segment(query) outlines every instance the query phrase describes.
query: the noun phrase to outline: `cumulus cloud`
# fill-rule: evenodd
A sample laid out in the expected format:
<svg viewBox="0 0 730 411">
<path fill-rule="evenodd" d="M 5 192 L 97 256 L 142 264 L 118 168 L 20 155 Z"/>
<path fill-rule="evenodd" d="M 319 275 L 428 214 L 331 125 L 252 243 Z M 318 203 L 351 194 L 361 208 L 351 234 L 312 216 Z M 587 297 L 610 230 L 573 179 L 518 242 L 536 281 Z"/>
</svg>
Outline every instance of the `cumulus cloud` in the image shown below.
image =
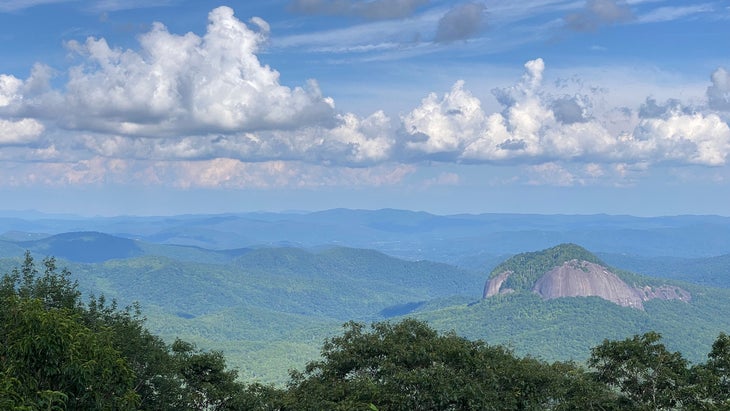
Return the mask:
<svg viewBox="0 0 730 411">
<path fill-rule="evenodd" d="M 23 84 L 22 80 L 10 75 L 0 75 L 0 108 L 8 106 L 17 101 L 20 97 L 19 91 Z"/>
<path fill-rule="evenodd" d="M 634 18 L 633 14 L 627 3 L 622 0 L 587 0 L 584 7 L 577 12 L 569 14 L 565 17 L 566 26 L 571 29 L 578 31 L 594 31 L 603 26 L 628 21 Z"/>
<path fill-rule="evenodd" d="M 544 63 L 540 58 L 525 63 L 525 73 L 520 82 L 510 87 L 494 90 L 494 95 L 504 108 L 500 113 L 487 114 L 481 108 L 481 102 L 464 88 L 464 82 L 457 82 L 450 92 L 441 97 L 431 94 L 415 109 L 403 117 L 403 125 L 411 139 L 404 142 L 406 150 L 437 159 L 466 162 L 517 162 L 548 163 L 561 161 L 590 163 L 603 162 L 695 164 L 713 166 L 724 165 L 730 152 L 730 127 L 716 114 L 697 111 L 674 100 L 661 104 L 649 98 L 636 115 L 624 112 L 595 116 L 590 114 L 591 101 L 587 95 L 553 97 L 544 91 L 542 84 Z"/>
<path fill-rule="evenodd" d="M 679 112 L 672 112 L 662 118 L 644 119 L 636 129 L 632 140 L 629 140 L 627 146 L 631 149 L 635 150 L 637 155 L 645 155 L 647 159 L 658 162 L 665 161 L 671 162 L 717 166 L 725 164 L 727 158 L 730 151 L 730 127 L 720 117 L 715 114 L 704 115 L 700 113 L 686 114 Z"/>
<path fill-rule="evenodd" d="M 485 6 L 481 3 L 471 2 L 455 6 L 450 10 L 439 20 L 435 37 L 435 42 L 445 43 L 472 38 L 482 30 L 485 24 L 484 17 Z"/>
<path fill-rule="evenodd" d="M 259 29 L 254 31 L 234 16 L 233 9 L 220 7 L 210 12 L 207 32 L 202 38 L 192 33 L 182 35 L 171 34 L 160 22 L 140 38 L 141 51 L 126 50 L 110 47 L 104 39 L 89 38 L 83 43 L 70 42 L 68 47 L 84 59 L 83 64 L 73 67 L 69 72 L 64 94 L 54 99 L 47 95 L 35 102 L 26 102 L 24 107 L 52 118 L 64 128 L 133 136 L 159 136 L 184 135 L 214 132 L 229 133 L 265 129 L 286 129 L 333 122 L 333 100 L 322 96 L 317 83 L 312 80 L 304 87 L 289 88 L 280 84 L 278 72 L 260 63 L 256 55 L 268 32 L 268 26 L 262 19 L 253 19 L 251 23 Z M 9 92 L 3 90 L 0 102 L 7 100 Z M 13 82 L 6 81 L 5 89 L 13 87 Z"/>
<path fill-rule="evenodd" d="M 289 130 L 263 130 L 158 138 L 90 133 L 77 136 L 66 144 L 108 158 L 166 161 L 209 161 L 220 157 L 247 163 L 278 161 L 298 161 L 325 166 L 366 167 L 393 162 L 407 164 L 430 160 L 445 162 L 532 164 L 574 162 L 593 165 L 585 169 L 600 175 L 599 163 L 650 163 L 693 164 L 715 166 L 725 164 L 730 148 L 730 128 L 718 115 L 699 111 L 672 99 L 661 103 L 649 97 L 636 112 L 626 109 L 595 114 L 591 95 L 577 93 L 554 95 L 546 92 L 543 83 L 545 64 L 540 58 L 526 63 L 524 75 L 515 85 L 493 90 L 494 97 L 504 106 L 500 112 L 488 113 L 483 110 L 481 101 L 469 91 L 463 81 L 456 82 L 450 91 L 440 96 L 433 92 L 422 100 L 421 104 L 395 121 L 380 110 L 364 118 L 350 113 L 336 114 L 332 127 L 310 126 Z"/>
<path fill-rule="evenodd" d="M 712 85 L 708 87 L 706 94 L 710 108 L 721 111 L 730 111 L 730 73 L 723 68 L 719 68 L 713 72 L 711 76 Z"/>
<path fill-rule="evenodd" d="M 67 184 L 146 181 L 159 185 L 175 181 L 181 186 L 204 187 L 309 186 L 319 184 L 397 184 L 418 166 L 432 162 L 526 165 L 532 182 L 567 186 L 638 173 L 634 170 L 658 164 L 716 166 L 726 165 L 730 154 L 730 128 L 726 120 L 730 109 L 730 74 L 721 67 L 712 74 L 704 105 L 687 105 L 678 100 L 648 98 L 638 107 L 604 107 L 597 92 L 580 84 L 545 86 L 546 63 L 540 58 L 524 63 L 524 73 L 513 85 L 491 90 L 500 109 L 486 111 L 486 104 L 460 80 L 446 93 L 428 93 L 414 109 L 392 118 L 381 110 L 365 116 L 335 110 L 334 101 L 322 95 L 316 82 L 293 88 L 281 85 L 277 71 L 261 63 L 257 56 L 271 29 L 260 17 L 243 24 L 227 6 L 211 11 L 205 35 L 171 33 L 160 23 L 139 38 L 139 50 L 114 48 L 101 38 L 67 44 L 78 60 L 70 70 L 58 77 L 66 82 L 51 81 L 54 70 L 39 63 L 27 79 L 0 74 L 0 162 L 35 163 L 12 177 L 15 182 L 63 181 Z M 443 16 L 443 25 L 477 27 L 468 18 L 484 16 L 484 5 L 466 2 Z M 425 184 L 459 184 L 459 175 L 446 173 Z M 607 21 L 612 14 L 593 2 L 586 6 Z M 442 34 L 441 41 L 451 41 L 475 34 L 469 29 L 467 34 Z"/>
<path fill-rule="evenodd" d="M 332 128 L 312 127 L 295 130 L 270 131 L 163 138 L 130 138 L 123 136 L 112 136 L 101 134 L 78 136 L 73 145 L 83 147 L 96 155 L 114 158 L 126 158 L 164 160 L 208 160 L 218 158 L 228 158 L 246 162 L 262 162 L 275 160 L 288 161 L 305 161 L 309 163 L 360 167 L 372 165 L 393 159 L 391 151 L 395 145 L 394 128 L 391 119 L 380 110 L 364 119 L 349 113 L 337 116 L 338 125 Z"/>
<path fill-rule="evenodd" d="M 348 0 L 293 0 L 289 5 L 290 10 L 296 13 L 353 16 L 373 20 L 383 20 L 403 18 L 411 16 L 420 7 L 429 4 L 429 0 L 372 0 L 368 1 Z"/>
<path fill-rule="evenodd" d="M 32 119 L 24 119 L 17 121 L 0 120 L 0 146 L 7 145 L 20 145 L 29 143 L 34 141 L 41 135 L 44 130 L 43 125 Z"/>
<path fill-rule="evenodd" d="M 410 150 L 427 154 L 437 154 L 439 158 L 444 159 L 448 156 L 454 159 L 464 150 L 465 143 L 480 133 L 483 129 L 485 121 L 485 115 L 481 108 L 481 102 L 468 91 L 464 89 L 464 81 L 459 81 L 453 87 L 450 92 L 441 97 L 434 93 L 422 100 L 421 105 L 403 117 L 402 121 L 409 138 L 405 142 L 405 147 Z"/>
</svg>

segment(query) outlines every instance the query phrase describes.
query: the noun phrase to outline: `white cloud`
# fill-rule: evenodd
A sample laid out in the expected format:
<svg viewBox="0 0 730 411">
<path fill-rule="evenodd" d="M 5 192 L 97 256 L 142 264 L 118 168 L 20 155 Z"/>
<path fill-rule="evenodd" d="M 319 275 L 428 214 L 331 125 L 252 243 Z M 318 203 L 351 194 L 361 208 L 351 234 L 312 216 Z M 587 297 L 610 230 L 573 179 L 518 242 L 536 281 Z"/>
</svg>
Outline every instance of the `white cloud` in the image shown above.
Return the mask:
<svg viewBox="0 0 730 411">
<path fill-rule="evenodd" d="M 7 145 L 22 145 L 36 141 L 39 136 L 44 132 L 44 126 L 37 121 L 32 119 L 24 119 L 17 121 L 11 121 L 0 119 L 0 146 Z"/>
<path fill-rule="evenodd" d="M 68 184 L 145 181 L 191 187 L 245 187 L 306 186 L 346 184 L 397 184 L 420 164 L 431 162 L 524 165 L 533 183 L 572 185 L 638 174 L 636 170 L 658 164 L 716 166 L 727 164 L 730 147 L 730 130 L 726 119 L 730 109 L 730 74 L 721 67 L 711 74 L 711 84 L 691 85 L 690 93 L 669 86 L 634 108 L 637 94 L 651 94 L 653 83 L 633 81 L 620 68 L 603 70 L 632 90 L 631 101 L 605 103 L 599 92 L 577 80 L 574 85 L 545 85 L 545 62 L 539 58 L 526 63 L 524 75 L 513 85 L 492 90 L 494 98 L 487 100 L 459 80 L 445 94 L 430 93 L 412 110 L 392 119 L 382 110 L 365 117 L 335 110 L 333 100 L 322 95 L 316 82 L 292 88 L 281 85 L 278 71 L 261 63 L 257 56 L 271 29 L 263 19 L 251 18 L 249 27 L 234 16 L 232 9 L 221 7 L 211 11 L 206 35 L 171 33 L 160 23 L 139 38 L 139 50 L 114 48 L 102 38 L 67 45 L 80 62 L 53 82 L 53 69 L 38 63 L 25 81 L 8 74 L 0 76 L 0 161 L 37 164 L 14 176 L 13 182 L 59 181 Z M 603 3 L 594 1 L 585 6 L 600 16 L 602 24 L 618 21 L 622 10 L 599 9 Z M 404 23 L 423 28 L 429 21 L 433 29 L 445 10 L 425 12 Z M 444 174 L 424 184 L 458 184 L 458 174 Z M 366 30 L 394 29 L 395 21 L 369 23 Z M 696 93 L 687 103 L 668 97 L 681 94 L 686 99 Z M 544 2 L 543 6 L 556 10 L 557 3 Z M 625 7 L 624 3 L 607 2 L 608 6 Z M 347 31 L 354 37 L 358 30 Z"/>
<path fill-rule="evenodd" d="M 707 92 L 708 103 L 711 108 L 722 111 L 730 111 L 730 73 L 723 68 L 719 68 L 713 72 L 711 76 L 712 85 L 708 87 Z"/>
<path fill-rule="evenodd" d="M 402 120 L 405 129 L 411 137 L 405 144 L 407 149 L 430 154 L 438 153 L 443 154 L 453 153 L 457 154 L 463 150 L 466 143 L 475 138 L 483 128 L 485 116 L 482 110 L 480 101 L 464 88 L 464 82 L 458 81 L 449 92 L 440 99 L 434 92 L 421 101 L 421 105 L 406 115 Z"/>
<path fill-rule="evenodd" d="M 549 102 L 539 93 L 545 64 L 540 58 L 525 64 L 526 72 L 519 84 L 508 88 L 495 90 L 496 97 L 505 107 L 501 113 L 486 114 L 481 109 L 480 101 L 463 88 L 463 83 L 458 82 L 450 92 L 440 99 L 434 94 L 425 99 L 420 106 L 404 117 L 404 126 L 415 140 L 407 143 L 407 148 L 424 152 L 431 155 L 449 154 L 454 158 L 469 162 L 485 162 L 510 160 L 522 158 L 534 158 L 544 161 L 555 159 L 567 160 L 608 152 L 613 143 L 607 131 L 596 122 L 574 122 L 564 125 L 556 119 Z"/>
<path fill-rule="evenodd" d="M 126 158 L 162 160 L 208 160 L 216 158 L 229 158 L 247 162 L 261 162 L 273 160 L 300 160 L 318 164 L 357 166 L 365 166 L 393 159 L 391 153 L 395 143 L 393 126 L 390 119 L 380 110 L 364 119 L 349 113 L 337 116 L 338 125 L 332 128 L 314 127 L 307 127 L 295 130 L 266 131 L 231 134 L 213 134 L 201 136 L 191 136 L 175 138 L 131 138 L 117 135 L 89 134 L 76 137 L 74 145 L 83 147 L 97 155 L 116 158 Z"/>
<path fill-rule="evenodd" d="M 406 149 L 436 159 L 470 162 L 530 162 L 546 163 L 560 161 L 627 163 L 638 162 L 705 165 L 716 166 L 725 164 L 730 151 L 730 128 L 717 114 L 694 112 L 674 100 L 662 106 L 651 100 L 641 109 L 642 119 L 633 114 L 614 110 L 598 115 L 588 113 L 592 103 L 588 95 L 553 97 L 543 91 L 542 80 L 544 63 L 540 58 L 525 64 L 526 71 L 521 81 L 514 86 L 493 91 L 504 108 L 500 113 L 487 114 L 481 110 L 481 102 L 463 87 L 463 82 L 457 82 L 450 92 L 441 98 L 432 93 L 415 109 L 403 118 L 403 125 L 411 139 L 405 142 Z M 714 87 L 722 87 L 724 77 L 716 74 Z"/>
<path fill-rule="evenodd" d="M 675 112 L 664 118 L 652 118 L 643 120 L 635 132 L 634 137 L 628 145 L 629 150 L 635 150 L 634 156 L 645 157 L 650 161 L 659 162 L 663 161 L 714 166 L 724 165 L 730 151 L 730 127 L 715 114 L 704 115 L 700 113 L 686 114 L 679 112 Z"/>
<path fill-rule="evenodd" d="M 125 50 L 110 47 L 104 39 L 89 38 L 84 44 L 69 42 L 69 48 L 77 52 L 84 60 L 84 64 L 72 68 L 61 101 L 43 100 L 40 109 L 57 120 L 64 128 L 137 136 L 157 137 L 215 132 L 228 133 L 266 129 L 284 129 L 331 122 L 334 114 L 332 100 L 322 96 L 316 81 L 311 81 L 304 87 L 291 88 L 280 85 L 278 72 L 260 63 L 256 55 L 259 47 L 266 39 L 268 25 L 261 19 L 252 20 L 260 31 L 252 30 L 236 18 L 229 7 L 219 7 L 209 13 L 209 23 L 205 36 L 172 34 L 160 23 L 154 24 L 152 30 L 140 37 L 141 51 Z"/>
<path fill-rule="evenodd" d="M 0 108 L 8 106 L 20 99 L 19 91 L 23 83 L 22 80 L 18 79 L 11 75 L 6 75 L 2 74 L 4 75 L 0 75 Z"/>
</svg>

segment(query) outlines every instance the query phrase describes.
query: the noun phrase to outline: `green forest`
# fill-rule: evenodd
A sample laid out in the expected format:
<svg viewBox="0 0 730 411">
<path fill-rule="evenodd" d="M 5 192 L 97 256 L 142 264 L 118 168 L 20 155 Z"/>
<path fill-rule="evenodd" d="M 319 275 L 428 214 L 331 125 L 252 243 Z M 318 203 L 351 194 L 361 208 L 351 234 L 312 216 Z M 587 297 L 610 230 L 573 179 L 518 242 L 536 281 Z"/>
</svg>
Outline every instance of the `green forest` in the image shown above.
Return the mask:
<svg viewBox="0 0 730 411">
<path fill-rule="evenodd" d="M 587 362 L 548 362 L 527 356 L 519 356 L 504 346 L 464 338 L 452 332 L 439 332 L 416 318 L 371 323 L 346 322 L 341 333 L 325 340 L 319 355 L 298 370 L 291 371 L 288 383 L 278 386 L 249 382 L 228 365 L 222 352 L 199 350 L 194 344 L 178 339 L 169 343 L 149 331 L 138 305 L 122 308 L 102 296 L 83 298 L 68 269 L 59 269 L 54 258 L 46 258 L 39 266 L 28 252 L 22 264 L 2 276 L 0 288 L 0 410 L 423 410 L 726 410 L 730 405 L 730 337 L 721 333 L 716 338 L 704 362 L 692 364 L 679 353 L 666 349 L 659 334 L 650 331 L 624 339 L 606 340 L 592 348 Z"/>
</svg>

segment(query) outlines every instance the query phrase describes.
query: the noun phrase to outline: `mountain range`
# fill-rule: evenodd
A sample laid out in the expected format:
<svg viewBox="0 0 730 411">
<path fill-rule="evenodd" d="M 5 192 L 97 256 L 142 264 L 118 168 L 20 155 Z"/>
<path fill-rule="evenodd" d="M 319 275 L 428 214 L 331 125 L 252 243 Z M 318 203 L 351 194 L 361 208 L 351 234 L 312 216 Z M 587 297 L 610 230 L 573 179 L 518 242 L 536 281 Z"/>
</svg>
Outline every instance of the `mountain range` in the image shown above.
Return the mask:
<svg viewBox="0 0 730 411">
<path fill-rule="evenodd" d="M 517 352 L 552 360 L 586 360 L 592 348 L 606 338 L 619 339 L 651 330 L 664 334 L 666 344 L 694 361 L 702 361 L 717 333 L 730 330 L 725 313 L 730 304 L 730 257 L 730 234 L 730 218 L 709 216 L 670 217 L 483 215 L 440 216 L 396 210 L 367 211 L 335 210 L 320 213 L 158 217 L 77 218 L 68 216 L 32 219 L 0 218 L 0 273 L 18 266 L 26 249 L 35 257 L 53 256 L 73 273 L 83 292 L 117 299 L 122 304 L 140 303 L 151 330 L 170 340 L 180 336 L 203 347 L 223 350 L 245 379 L 273 382 L 285 381 L 287 369 L 302 367 L 306 361 L 316 358 L 323 339 L 337 333 L 344 322 L 351 320 L 368 322 L 410 316 L 423 319 L 438 329 L 509 346 Z M 703 232 L 709 241 L 687 246 Z"/>
</svg>

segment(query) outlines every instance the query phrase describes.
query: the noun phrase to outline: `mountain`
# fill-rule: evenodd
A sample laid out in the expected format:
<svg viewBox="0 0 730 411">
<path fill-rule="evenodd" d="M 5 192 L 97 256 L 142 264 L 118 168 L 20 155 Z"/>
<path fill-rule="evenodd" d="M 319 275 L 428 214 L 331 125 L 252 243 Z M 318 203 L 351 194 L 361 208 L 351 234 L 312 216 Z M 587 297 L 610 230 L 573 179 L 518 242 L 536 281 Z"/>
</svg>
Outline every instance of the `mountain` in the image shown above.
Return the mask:
<svg viewBox="0 0 730 411">
<path fill-rule="evenodd" d="M 596 252 L 657 257 L 705 258 L 730 253 L 730 218 L 717 216 L 638 217 L 617 215 L 460 214 L 456 215 L 436 215 L 423 212 L 387 209 L 379 210 L 357 210 L 335 209 L 308 213 L 255 213 L 135 217 L 131 216 L 83 218 L 82 217 L 0 213 L 0 234 L 12 232 L 11 238 L 19 238 L 24 233 L 62 234 L 68 232 L 98 232 L 147 243 L 191 246 L 214 250 L 238 249 L 262 246 L 288 246 L 306 248 L 324 246 L 342 246 L 377 250 L 393 256 L 414 260 L 425 259 L 453 264 L 467 264 L 469 268 L 483 269 L 497 257 L 547 248 L 560 243 L 577 243 Z"/>
<path fill-rule="evenodd" d="M 648 331 L 661 332 L 668 347 L 697 362 L 702 361 L 719 332 L 729 332 L 730 289 L 720 289 L 634 274 L 615 267 L 657 276 L 679 274 L 676 279 L 719 281 L 729 278 L 730 261 L 720 256 L 730 253 L 730 218 L 707 216 L 641 218 L 625 216 L 550 216 L 495 214 L 442 216 L 398 210 L 333 210 L 316 213 L 254 213 L 208 216 L 134 217 L 23 220 L 0 219 L 0 274 L 20 265 L 24 250 L 31 250 L 34 257 L 55 256 L 59 267 L 68 267 L 84 292 L 117 299 L 122 306 L 138 301 L 152 331 L 172 341 L 177 336 L 209 349 L 222 350 L 244 378 L 278 383 L 287 379 L 287 370 L 299 368 L 317 356 L 324 338 L 337 334 L 342 323 L 349 320 L 367 322 L 416 316 L 443 331 L 513 348 L 518 353 L 550 360 L 586 360 L 591 348 L 606 339 L 620 339 Z M 633 295 L 634 306 L 623 306 L 597 290 L 610 290 L 620 296 Z M 506 272 L 495 293 L 483 299 L 484 285 Z M 701 263 L 702 272 L 691 271 L 692 263 Z M 677 271 L 671 271 L 673 262 L 681 263 Z"/>
<path fill-rule="evenodd" d="M 489 298 L 496 295 L 521 291 L 530 291 L 546 299 L 569 297 L 584 297 L 595 296 L 622 306 L 644 310 L 643 303 L 653 299 L 678 300 L 688 302 L 691 298 L 691 294 L 680 287 L 665 284 L 655 285 L 633 283 L 629 284 L 592 254 L 583 248 L 574 244 L 562 244 L 542 251 L 519 254 L 509 259 L 494 269 L 485 285 L 483 298 Z"/>
<path fill-rule="evenodd" d="M 98 232 L 71 232 L 50 236 L 35 240 L 16 242 L 17 246 L 39 253 L 73 261 L 92 263 L 118 258 L 127 258 L 141 255 L 142 251 L 135 241 Z"/>
<path fill-rule="evenodd" d="M 517 354 L 535 356 L 549 361 L 562 360 L 586 361 L 591 349 L 606 339 L 617 340 L 651 331 L 660 332 L 667 347 L 682 354 L 693 362 L 703 362 L 712 343 L 719 334 L 730 330 L 730 318 L 725 314 L 730 302 L 730 290 L 703 286 L 662 278 L 647 277 L 609 266 L 584 248 L 573 244 L 563 244 L 540 251 L 521 253 L 507 259 L 493 269 L 487 277 L 481 301 L 433 300 L 417 308 L 410 315 L 422 320 L 443 331 L 452 331 L 462 336 L 511 347 Z"/>
<path fill-rule="evenodd" d="M 38 260 L 45 255 L 56 255 L 58 266 L 68 268 L 84 294 L 104 295 L 124 306 L 138 302 L 147 318 L 150 329 L 170 341 L 178 337 L 194 342 L 203 348 L 222 350 L 244 378 L 256 378 L 266 382 L 287 380 L 287 369 L 298 368 L 316 357 L 324 339 L 337 333 L 343 323 L 350 320 L 370 322 L 409 314 L 429 301 L 459 295 L 469 302 L 478 299 L 484 274 L 437 262 L 403 260 L 372 250 L 335 247 L 308 249 L 289 247 L 263 247 L 226 250 L 208 250 L 197 247 L 154 244 L 94 233 L 82 232 L 62 234 L 24 243 L 11 259 L 0 258 L 0 273 L 8 272 L 20 264 L 24 248 L 31 249 Z"/>
<path fill-rule="evenodd" d="M 712 287 L 730 288 L 730 254 L 698 258 L 684 258 L 671 255 L 659 257 L 630 254 L 599 253 L 602 259 L 613 266 L 618 266 L 634 272 L 640 272 L 650 276 L 666 278 L 689 282 Z"/>
</svg>

